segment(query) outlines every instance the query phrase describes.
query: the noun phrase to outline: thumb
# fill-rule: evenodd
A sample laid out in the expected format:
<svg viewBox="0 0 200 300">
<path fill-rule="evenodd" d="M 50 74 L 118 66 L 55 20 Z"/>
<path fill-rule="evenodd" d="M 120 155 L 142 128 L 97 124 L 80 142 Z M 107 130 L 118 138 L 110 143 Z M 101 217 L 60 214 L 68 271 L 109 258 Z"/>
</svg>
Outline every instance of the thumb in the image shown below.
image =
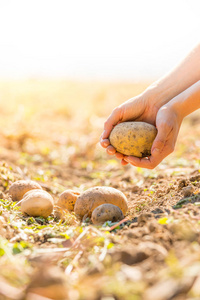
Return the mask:
<svg viewBox="0 0 200 300">
<path fill-rule="evenodd" d="M 121 110 L 120 107 L 116 107 L 118 108 L 115 108 L 104 124 L 104 131 L 102 135 L 102 139 L 107 139 L 109 137 L 110 133 L 114 127 L 116 125 L 120 122 L 121 118 L 120 119 L 121 114 Z"/>
<path fill-rule="evenodd" d="M 152 146 L 151 151 L 152 155 L 154 152 L 154 154 L 160 152 L 160 154 L 165 146 L 168 134 L 167 134 L 166 130 L 167 129 L 162 126 L 159 129 L 158 127 L 158 132 L 156 137 L 154 141 Z"/>
</svg>

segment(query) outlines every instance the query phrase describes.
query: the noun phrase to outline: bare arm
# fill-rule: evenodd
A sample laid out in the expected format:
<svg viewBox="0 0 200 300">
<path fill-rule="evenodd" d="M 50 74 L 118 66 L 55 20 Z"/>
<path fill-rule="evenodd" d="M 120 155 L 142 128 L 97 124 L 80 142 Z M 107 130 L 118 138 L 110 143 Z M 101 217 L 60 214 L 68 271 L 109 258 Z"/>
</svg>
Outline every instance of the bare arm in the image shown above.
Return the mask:
<svg viewBox="0 0 200 300">
<path fill-rule="evenodd" d="M 182 119 L 186 116 L 198 109 L 200 108 L 200 80 L 194 84 L 184 91 L 172 99 L 168 104 L 174 108 L 181 117 Z M 199 76 L 200 78 L 200 73 Z"/>
<path fill-rule="evenodd" d="M 173 152 L 176 142 L 178 134 L 183 118 L 185 117 L 194 111 L 200 108 L 200 80 L 194 84 L 184 91 L 175 97 L 170 101 L 159 109 L 156 119 L 156 125 L 158 129 L 158 133 L 154 142 L 152 146 L 151 152 L 151 156 L 147 159 L 141 159 L 131 156 L 125 156 L 124 160 L 135 166 L 152 169 L 156 167 L 166 156 Z"/>
<path fill-rule="evenodd" d="M 142 165 L 142 160 L 132 157 L 130 163 L 143 167 L 147 167 L 151 168 L 156 166 L 164 157 L 171 153 L 176 141 L 178 131 L 174 132 L 174 141 L 171 140 L 170 149 L 165 148 L 165 155 L 160 156 L 160 161 L 158 160 L 159 150 L 157 155 L 153 153 L 154 149 L 162 148 L 162 142 L 159 147 L 158 141 L 165 141 L 165 131 L 161 129 L 173 123 L 175 127 L 179 128 L 183 118 L 187 112 L 188 114 L 198 108 L 199 103 L 198 88 L 198 82 L 200 79 L 200 44 L 198 44 L 174 69 L 159 80 L 150 85 L 143 93 L 123 103 L 119 106 L 115 108 L 104 124 L 104 132 L 102 133 L 100 142 L 102 147 L 106 148 L 107 153 L 111 155 L 116 155 L 123 165 L 127 164 L 129 161 L 124 155 L 117 153 L 113 146 L 110 145 L 109 136 L 111 131 L 116 124 L 126 121 L 142 121 L 156 125 L 159 133 L 152 147 L 152 154 L 150 158 L 150 164 L 146 161 L 144 165 Z M 179 111 L 177 122 L 175 120 L 177 116 L 177 109 L 175 108 L 181 104 L 181 112 Z M 172 117 L 170 122 L 170 116 L 168 112 L 172 113 L 173 119 Z M 162 115 L 163 120 L 159 119 Z M 169 106 L 165 107 L 170 102 Z"/>
<path fill-rule="evenodd" d="M 198 44 L 173 70 L 157 81 L 148 87 L 147 90 L 150 94 L 156 95 L 155 104 L 160 108 L 164 104 L 185 90 L 199 80 L 200 80 L 200 44 Z"/>
</svg>

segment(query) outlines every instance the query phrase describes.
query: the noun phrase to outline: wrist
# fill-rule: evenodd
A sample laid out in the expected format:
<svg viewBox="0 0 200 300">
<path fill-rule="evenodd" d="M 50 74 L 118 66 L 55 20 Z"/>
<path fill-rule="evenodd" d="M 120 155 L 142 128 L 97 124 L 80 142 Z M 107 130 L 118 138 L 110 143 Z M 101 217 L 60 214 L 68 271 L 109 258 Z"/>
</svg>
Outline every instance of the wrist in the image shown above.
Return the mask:
<svg viewBox="0 0 200 300">
<path fill-rule="evenodd" d="M 184 118 L 191 113 L 200 108 L 200 80 L 193 85 L 175 97 L 170 101 L 169 100 L 168 104 L 176 113 L 179 117 L 183 119 Z"/>
<path fill-rule="evenodd" d="M 170 95 L 171 97 L 171 93 L 170 88 L 165 88 L 167 87 L 161 86 L 163 85 L 159 83 L 161 82 L 155 82 L 148 87 L 147 88 L 144 93 L 147 95 L 151 102 L 151 105 L 155 106 L 159 109 L 160 108 L 171 100 Z"/>
<path fill-rule="evenodd" d="M 182 121 L 186 115 L 186 114 L 182 106 L 181 105 L 180 100 L 178 96 L 175 97 L 166 104 L 165 107 L 169 110 L 171 114 L 175 115 L 177 119 L 181 122 L 182 122 Z"/>
</svg>

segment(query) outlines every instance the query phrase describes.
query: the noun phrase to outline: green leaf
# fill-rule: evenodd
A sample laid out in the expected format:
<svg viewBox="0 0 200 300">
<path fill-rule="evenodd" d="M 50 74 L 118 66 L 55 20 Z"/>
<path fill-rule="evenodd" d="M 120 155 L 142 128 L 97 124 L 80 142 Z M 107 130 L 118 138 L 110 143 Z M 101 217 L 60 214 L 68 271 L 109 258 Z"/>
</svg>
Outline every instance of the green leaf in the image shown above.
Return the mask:
<svg viewBox="0 0 200 300">
<path fill-rule="evenodd" d="M 32 217 L 31 217 L 27 219 L 27 224 L 29 225 L 35 223 L 35 219 Z"/>
<path fill-rule="evenodd" d="M 18 254 L 22 252 L 23 252 L 24 249 L 23 248 L 20 244 L 21 243 L 15 243 L 13 246 L 12 250 L 13 254 Z"/>
<path fill-rule="evenodd" d="M 40 216 L 41 217 L 35 217 L 35 219 L 39 224 L 43 223 L 42 224 L 46 222 L 46 219 L 45 218 Z"/>
</svg>

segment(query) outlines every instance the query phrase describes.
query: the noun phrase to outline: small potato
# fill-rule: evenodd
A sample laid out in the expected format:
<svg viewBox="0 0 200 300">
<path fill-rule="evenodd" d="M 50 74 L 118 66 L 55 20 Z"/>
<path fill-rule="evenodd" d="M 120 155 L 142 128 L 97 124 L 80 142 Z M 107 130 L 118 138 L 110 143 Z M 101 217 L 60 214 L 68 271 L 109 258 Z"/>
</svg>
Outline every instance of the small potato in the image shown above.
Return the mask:
<svg viewBox="0 0 200 300">
<path fill-rule="evenodd" d="M 13 201 L 18 201 L 22 199 L 25 193 L 29 191 L 30 190 L 37 189 L 41 189 L 42 191 L 42 187 L 36 182 L 31 180 L 20 180 L 15 182 L 10 186 L 9 191 L 9 193 Z"/>
<path fill-rule="evenodd" d="M 77 198 L 80 194 L 79 192 L 71 190 L 65 190 L 59 197 L 58 202 L 57 200 L 57 205 L 64 209 L 66 209 L 70 211 L 74 211 L 74 208 Z"/>
<path fill-rule="evenodd" d="M 114 222 L 122 220 L 124 217 L 124 216 L 121 210 L 118 206 L 111 204 L 103 204 L 97 207 L 96 207 L 92 213 L 92 220 L 93 224 L 102 224 L 108 221 Z"/>
<path fill-rule="evenodd" d="M 43 190 L 34 190 L 27 193 L 26 194 L 23 198 L 21 202 L 21 211 L 29 215 L 34 217 L 41 216 L 45 218 L 46 218 L 51 214 L 53 210 L 54 202 L 52 196 L 47 192 Z"/>
<path fill-rule="evenodd" d="M 100 186 L 98 187 L 94 187 L 89 189 L 84 192 L 79 196 L 78 196 L 74 209 L 75 214 L 81 218 L 83 218 L 86 214 L 89 218 L 90 217 L 94 209 L 102 204 L 109 203 L 118 206 L 122 211 L 124 215 L 126 214 L 127 210 L 128 209 L 126 196 L 120 191 L 116 189 L 111 187 Z"/>
<path fill-rule="evenodd" d="M 117 151 L 117 152 L 121 153 L 125 155 L 131 155 L 137 157 L 146 157 L 151 155 L 151 148 L 154 140 L 157 134 L 157 130 L 155 126 L 145 122 L 123 122 L 115 126 L 111 132 L 109 139 L 111 144 Z"/>
<path fill-rule="evenodd" d="M 17 204 L 14 205 L 17 206 L 21 206 L 21 204 L 24 198 L 28 195 L 33 192 L 35 192 L 39 191 L 41 194 L 42 192 L 47 193 L 45 190 L 39 189 L 32 189 L 34 190 L 30 190 L 24 194 L 23 198 L 19 201 L 18 200 Z"/>
</svg>

